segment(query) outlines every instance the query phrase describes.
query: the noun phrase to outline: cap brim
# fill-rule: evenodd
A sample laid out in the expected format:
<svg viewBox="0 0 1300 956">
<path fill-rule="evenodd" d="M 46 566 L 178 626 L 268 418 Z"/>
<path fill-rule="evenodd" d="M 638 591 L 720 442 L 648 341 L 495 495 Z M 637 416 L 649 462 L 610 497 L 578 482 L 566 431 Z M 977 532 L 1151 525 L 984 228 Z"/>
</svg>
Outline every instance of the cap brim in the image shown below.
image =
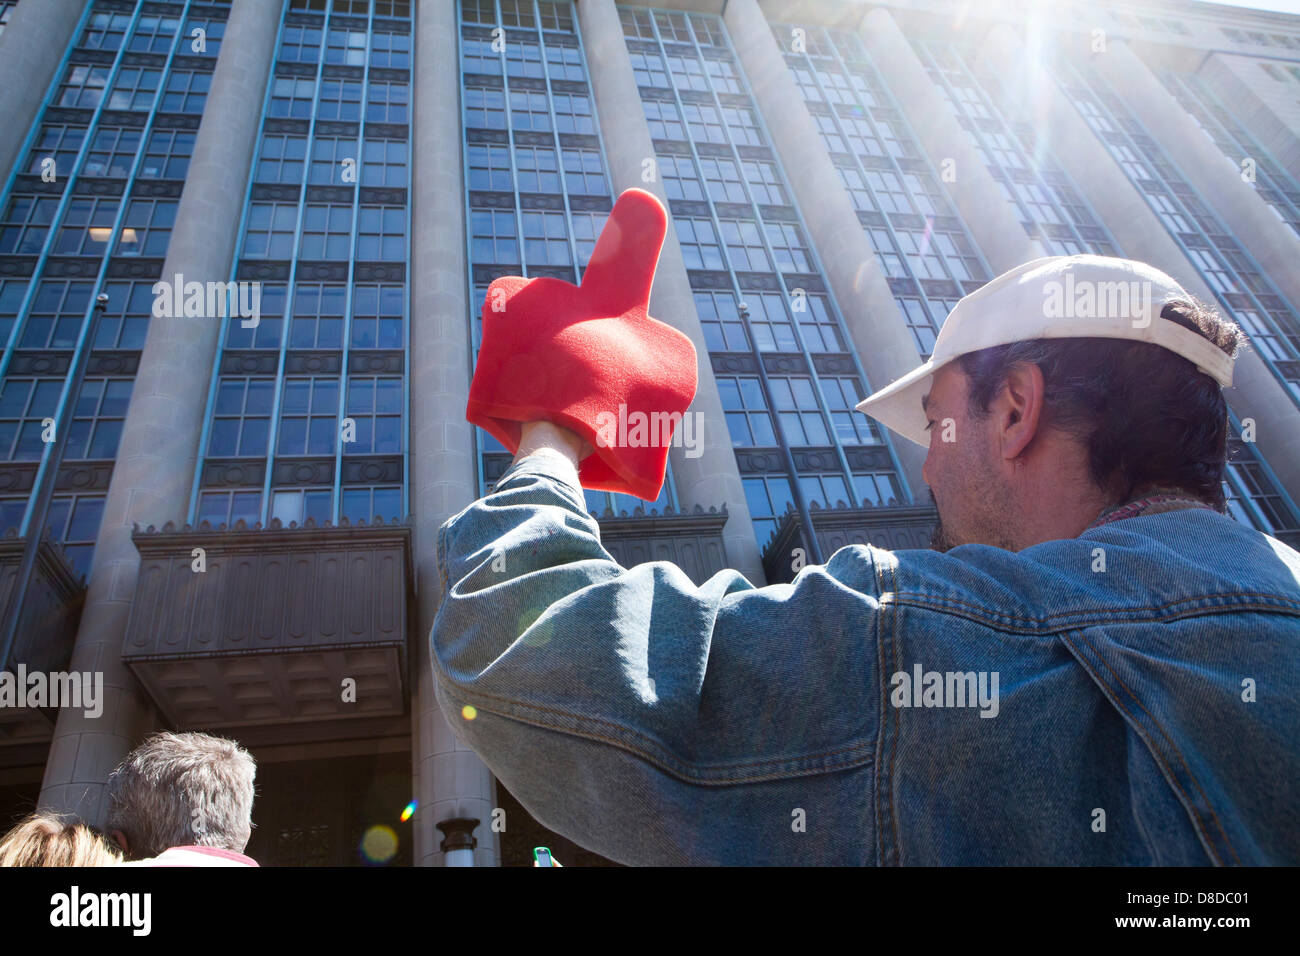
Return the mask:
<svg viewBox="0 0 1300 956">
<path fill-rule="evenodd" d="M 928 447 L 929 439 L 926 429 L 928 419 L 920 401 L 930 387 L 934 372 L 945 363 L 938 365 L 931 359 L 857 404 L 856 409 L 872 417 L 896 433 L 920 445 Z"/>
</svg>

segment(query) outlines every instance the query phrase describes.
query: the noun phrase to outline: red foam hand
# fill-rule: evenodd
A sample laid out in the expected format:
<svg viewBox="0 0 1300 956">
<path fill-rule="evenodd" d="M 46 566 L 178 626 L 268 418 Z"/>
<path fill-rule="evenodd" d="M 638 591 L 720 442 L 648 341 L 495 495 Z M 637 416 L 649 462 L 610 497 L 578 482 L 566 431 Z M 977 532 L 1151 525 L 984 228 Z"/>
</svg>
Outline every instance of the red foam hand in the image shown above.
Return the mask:
<svg viewBox="0 0 1300 956">
<path fill-rule="evenodd" d="M 518 449 L 522 422 L 546 420 L 576 432 L 592 445 L 594 452 L 580 463 L 579 477 L 584 488 L 628 493 L 649 501 L 656 499 L 662 487 L 672 430 L 685 414 L 697 387 L 696 350 L 683 333 L 649 316 L 648 297 L 667 226 L 665 210 L 653 194 L 633 188 L 620 195 L 599 238 L 579 287 L 555 278 L 502 277 L 491 283 L 483 309 L 482 339 L 466 411 L 467 420 L 491 433 L 513 453 Z"/>
</svg>

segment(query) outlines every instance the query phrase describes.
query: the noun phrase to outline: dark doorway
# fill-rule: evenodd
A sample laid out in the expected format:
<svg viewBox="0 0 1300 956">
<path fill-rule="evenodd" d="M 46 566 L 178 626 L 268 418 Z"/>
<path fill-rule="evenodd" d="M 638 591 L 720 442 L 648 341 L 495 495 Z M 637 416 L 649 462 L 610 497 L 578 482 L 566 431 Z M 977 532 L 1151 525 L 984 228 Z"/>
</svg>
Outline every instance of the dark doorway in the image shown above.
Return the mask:
<svg viewBox="0 0 1300 956">
<path fill-rule="evenodd" d="M 259 763 L 253 816 L 254 832 L 246 853 L 263 866 L 412 866 L 412 824 L 401 820 L 402 811 L 411 798 L 411 760 L 407 752 L 377 755 L 284 762 Z"/>
</svg>

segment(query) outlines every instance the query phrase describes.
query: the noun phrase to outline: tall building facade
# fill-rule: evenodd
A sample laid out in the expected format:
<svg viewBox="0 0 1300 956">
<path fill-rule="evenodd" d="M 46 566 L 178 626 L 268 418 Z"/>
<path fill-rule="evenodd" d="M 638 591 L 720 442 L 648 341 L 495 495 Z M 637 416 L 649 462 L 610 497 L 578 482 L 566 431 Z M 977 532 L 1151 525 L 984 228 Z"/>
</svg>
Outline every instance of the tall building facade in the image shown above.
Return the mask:
<svg viewBox="0 0 1300 956">
<path fill-rule="evenodd" d="M 1036 256 L 1089 252 L 1149 260 L 1241 324 L 1252 340 L 1228 395 L 1234 433 L 1225 490 L 1234 518 L 1298 547 L 1300 539 L 1300 238 L 1300 18 L 1209 5 L 1165 2 L 967 5 L 917 0 L 675 0 L 659 6 L 601 0 L 26 0 L 0 4 L 0 285 L 0 525 L 0 669 L 102 675 L 96 707 L 0 706 L 0 823 L 41 803 L 103 820 L 105 775 L 150 730 L 203 730 L 239 738 L 260 763 L 252 855 L 267 864 L 528 864 L 532 845 L 549 844 L 564 864 L 603 862 L 537 823 L 447 724 L 436 705 L 426 639 L 441 597 L 433 544 L 438 525 L 492 486 L 511 456 L 463 418 L 488 283 L 505 274 L 579 280 L 615 196 L 629 186 L 655 191 L 671 213 L 650 310 L 691 337 L 699 358 L 698 431 L 673 452 L 657 502 L 588 492 L 606 547 L 623 563 L 670 559 L 699 582 L 725 566 L 774 584 L 850 542 L 924 548 L 934 517 L 920 470 L 925 451 L 886 432 L 853 405 L 925 359 L 953 303 L 1000 272 Z"/>
</svg>

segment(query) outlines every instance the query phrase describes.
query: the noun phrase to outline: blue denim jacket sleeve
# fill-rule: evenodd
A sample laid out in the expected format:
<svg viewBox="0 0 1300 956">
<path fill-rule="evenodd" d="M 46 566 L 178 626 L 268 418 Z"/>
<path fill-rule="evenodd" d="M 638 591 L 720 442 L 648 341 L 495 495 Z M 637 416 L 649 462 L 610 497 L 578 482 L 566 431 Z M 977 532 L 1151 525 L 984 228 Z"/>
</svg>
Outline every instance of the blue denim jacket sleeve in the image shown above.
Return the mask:
<svg viewBox="0 0 1300 956">
<path fill-rule="evenodd" d="M 619 862 L 634 864 L 823 862 L 861 865 L 875 863 L 872 776 L 882 700 L 876 635 L 880 586 L 869 548 L 843 549 L 824 567 L 807 568 L 793 584 L 756 589 L 738 572 L 724 571 L 697 587 L 675 565 L 656 561 L 625 570 L 605 551 L 567 464 L 536 454 L 514 465 L 491 492 L 442 526 L 437 545 L 444 595 L 433 629 L 432 648 L 441 708 L 456 731 L 542 824 Z"/>
</svg>

